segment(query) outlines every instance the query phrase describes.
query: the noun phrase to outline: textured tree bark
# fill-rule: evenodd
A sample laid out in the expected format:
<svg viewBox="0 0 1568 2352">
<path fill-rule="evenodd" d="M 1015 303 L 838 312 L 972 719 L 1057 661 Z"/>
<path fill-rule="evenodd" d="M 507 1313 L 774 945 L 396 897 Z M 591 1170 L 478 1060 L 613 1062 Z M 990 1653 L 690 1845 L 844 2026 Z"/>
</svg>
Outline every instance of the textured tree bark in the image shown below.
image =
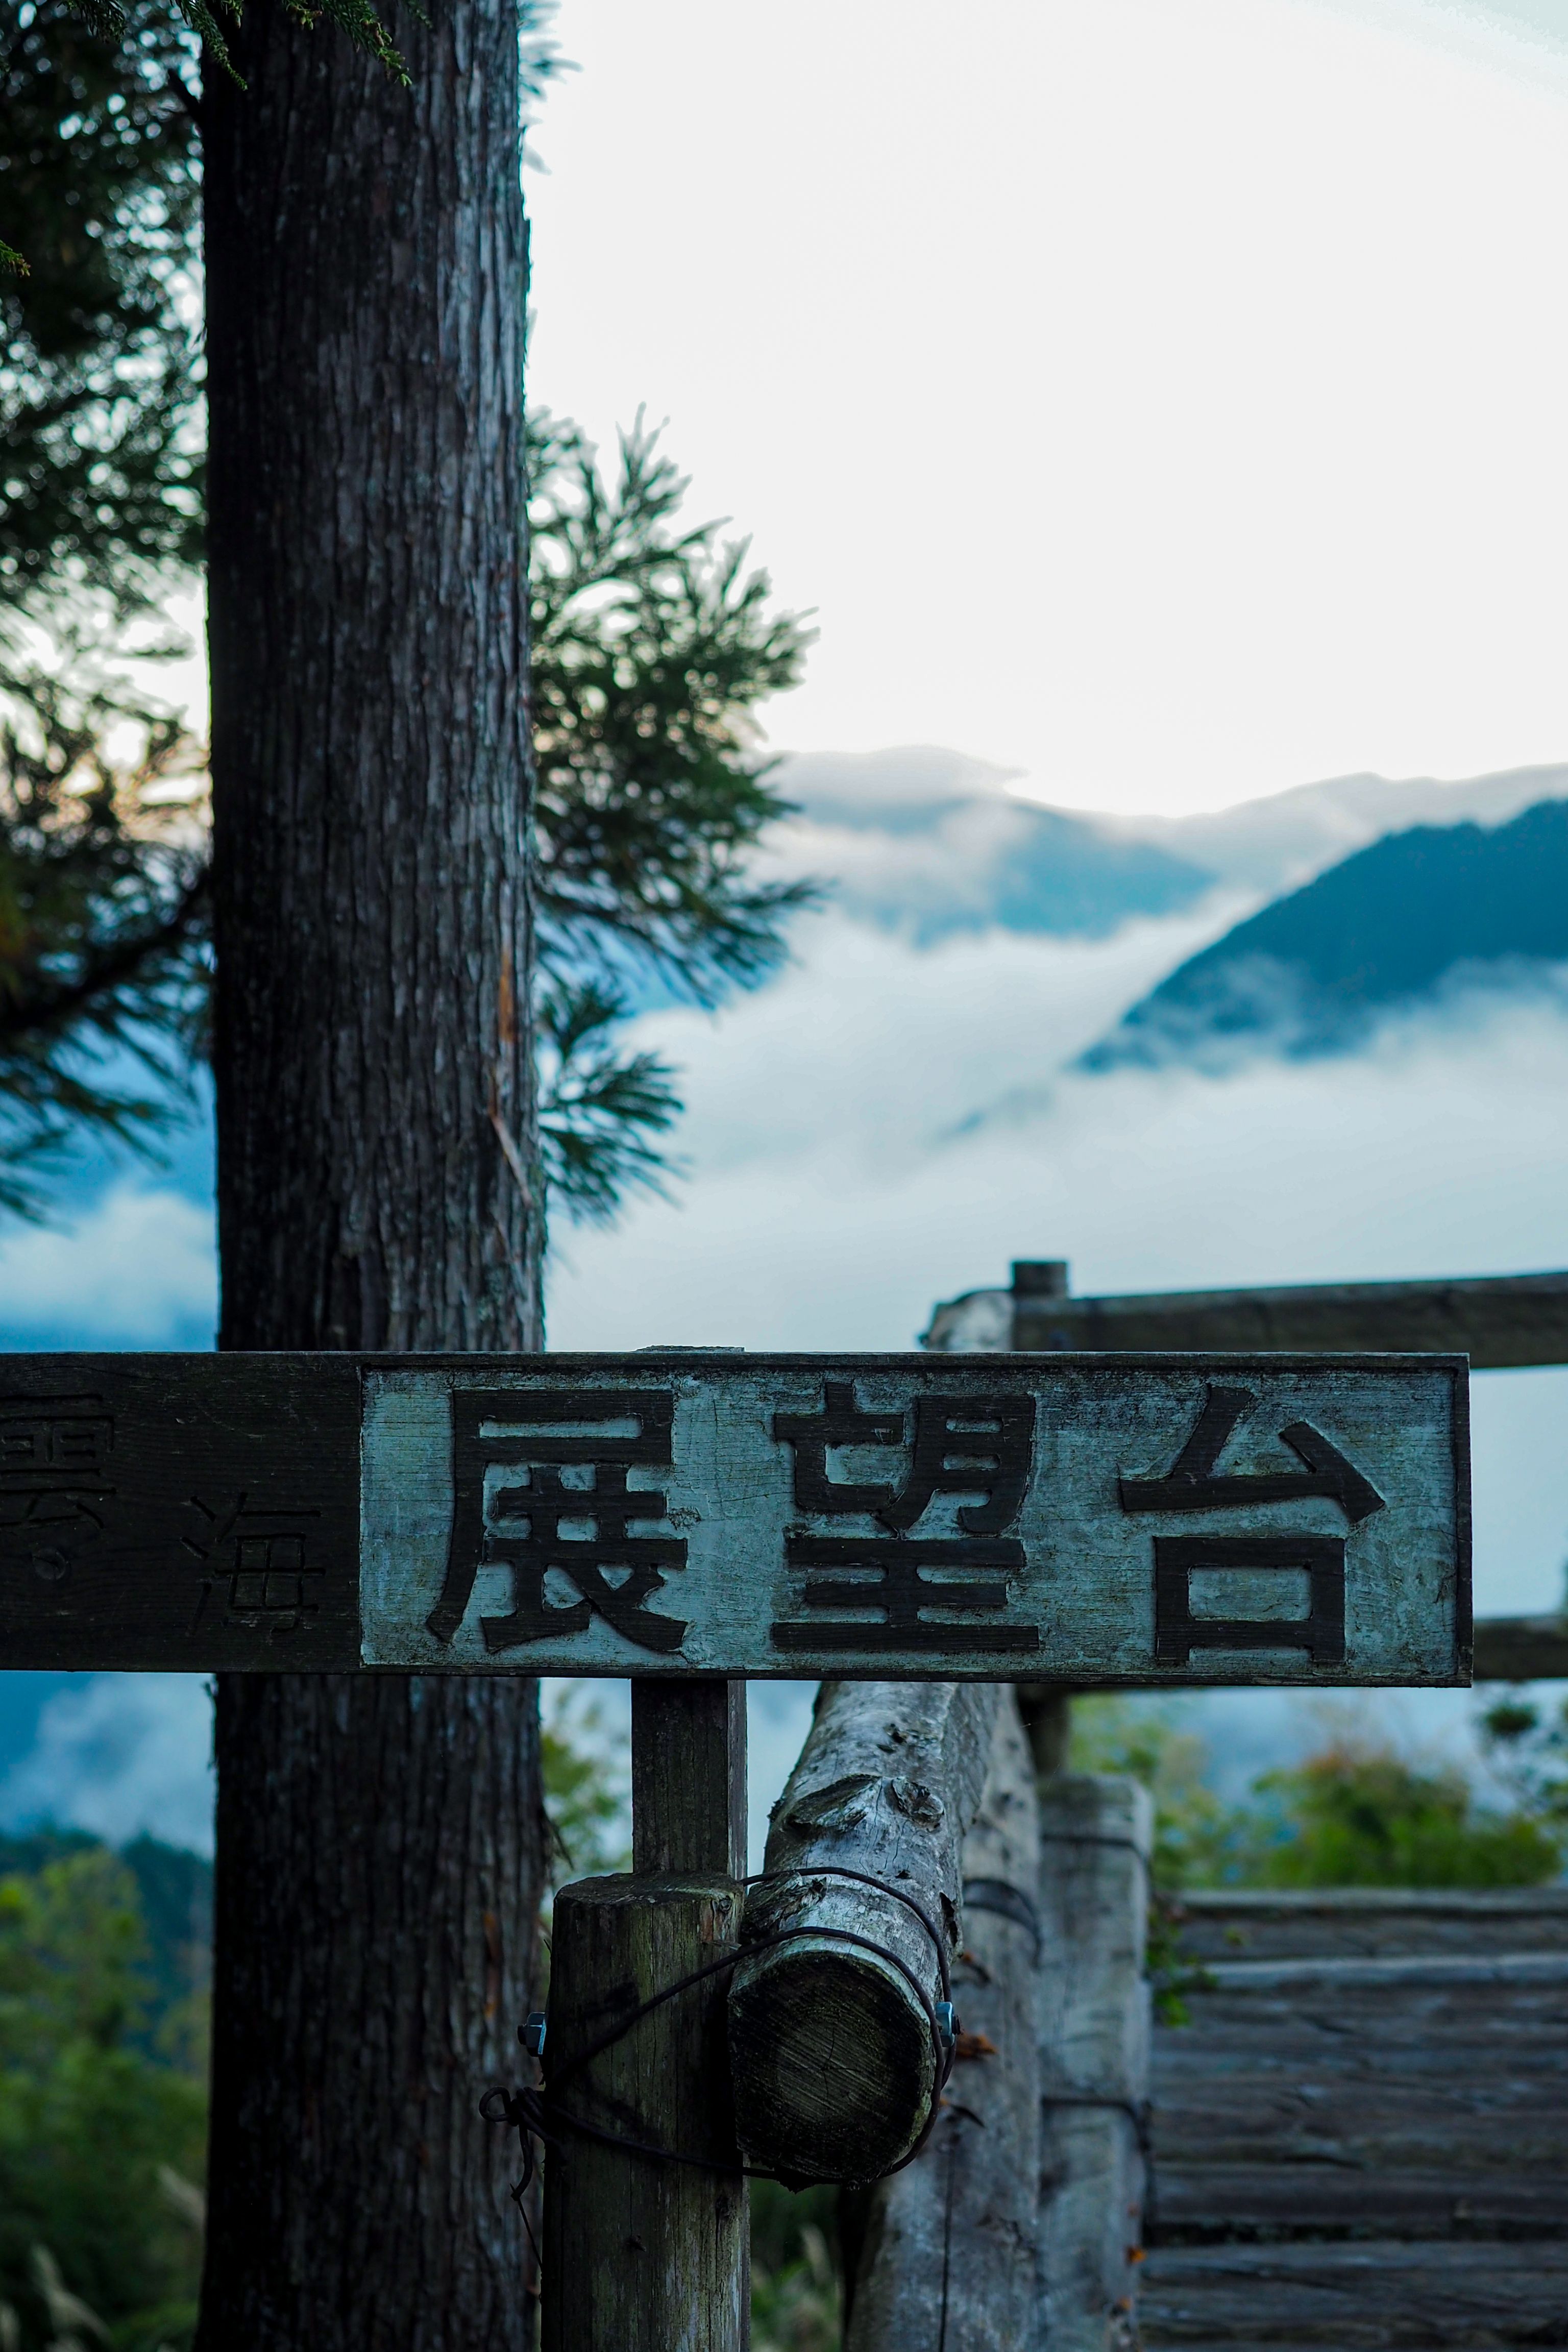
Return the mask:
<svg viewBox="0 0 1568 2352">
<path fill-rule="evenodd" d="M 306 32 L 279 7 L 250 8 L 231 34 L 243 90 L 212 75 L 205 125 L 211 448 L 210 625 L 214 711 L 218 1192 L 225 1347 L 492 1349 L 537 1346 L 539 1234 L 526 1015 L 529 949 L 521 362 L 526 255 L 518 173 L 517 26 L 508 0 L 452 0 L 430 31 L 399 17 L 414 87 L 405 89 L 324 24 Z M 211 2230 L 199 2342 L 205 2352 L 518 2352 L 531 2337 L 521 2233 L 504 2188 L 513 2156 L 474 2113 L 487 2082 L 515 2068 L 514 2024 L 526 2005 L 541 1859 L 535 1687 L 523 1680 L 221 1678 Z M 308 1632 L 279 1644 L 279 1665 L 309 1664 Z"/>
<path fill-rule="evenodd" d="M 210 2226 L 198 2344 L 218 2352 L 517 2352 L 533 2340 L 524 2236 L 507 2190 L 518 2151 L 476 2113 L 488 2083 L 518 2077 L 517 2021 L 527 2011 L 539 1870 L 537 1733 L 530 1685 L 496 1678 L 235 1676 L 220 1685 L 217 1736 L 218 1862 Z"/>
<path fill-rule="evenodd" d="M 1017 2352 L 1037 2342 L 1037 2248 L 1041 2127 L 1037 1981 L 1040 1931 L 1037 1909 L 1041 1854 L 1033 1757 L 1010 1689 L 1003 1691 L 981 1810 L 963 1844 L 963 1952 L 952 1976 L 963 2036 L 937 2128 L 919 2158 L 870 2191 L 846 2336 L 847 2352 Z"/>
<path fill-rule="evenodd" d="M 308 35 L 275 6 L 248 11 L 235 37 L 243 92 L 214 77 L 206 145 L 210 486 L 210 635 L 213 683 L 222 1345 L 490 1349 L 538 1343 L 538 1240 L 524 986 L 528 961 L 525 532 L 521 358 L 527 264 L 519 183 L 517 29 L 510 0 L 451 0 L 431 33 L 400 19 L 415 85 L 406 90 L 325 25 Z"/>
<path fill-rule="evenodd" d="M 799 2179 L 868 2182 L 913 2147 L 929 2116 L 937 2074 L 930 2007 L 942 1996 L 935 1939 L 894 1889 L 918 1906 L 952 1959 L 957 1958 L 962 1842 L 980 1805 L 998 1702 L 996 1684 L 838 1684 L 824 1685 L 811 1731 L 774 1813 L 764 1861 L 775 1882 L 754 1889 L 745 1910 L 745 1941 L 789 1929 L 792 1939 L 742 1960 L 730 1999 L 730 2053 L 738 2137 L 749 2162 Z M 868 1885 L 832 1875 L 826 1864 L 882 1883 Z M 858 1945 L 837 1939 L 836 1930 L 864 1939 Z"/>
</svg>

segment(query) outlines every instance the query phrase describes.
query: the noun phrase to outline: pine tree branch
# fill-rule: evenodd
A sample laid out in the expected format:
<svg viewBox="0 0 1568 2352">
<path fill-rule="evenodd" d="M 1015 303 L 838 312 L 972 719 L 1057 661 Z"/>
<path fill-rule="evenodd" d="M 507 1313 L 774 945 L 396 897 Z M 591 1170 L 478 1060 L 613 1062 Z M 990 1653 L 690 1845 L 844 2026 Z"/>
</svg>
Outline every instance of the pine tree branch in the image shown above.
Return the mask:
<svg viewBox="0 0 1568 2352">
<path fill-rule="evenodd" d="M 0 1049 L 14 1047 L 25 1039 L 58 1036 L 138 980 L 163 959 L 191 944 L 195 920 L 210 898 L 210 871 L 205 865 L 184 889 L 170 912 L 149 930 L 121 934 L 91 959 L 74 981 L 50 988 L 33 985 L 26 993 L 0 1003 Z"/>
</svg>

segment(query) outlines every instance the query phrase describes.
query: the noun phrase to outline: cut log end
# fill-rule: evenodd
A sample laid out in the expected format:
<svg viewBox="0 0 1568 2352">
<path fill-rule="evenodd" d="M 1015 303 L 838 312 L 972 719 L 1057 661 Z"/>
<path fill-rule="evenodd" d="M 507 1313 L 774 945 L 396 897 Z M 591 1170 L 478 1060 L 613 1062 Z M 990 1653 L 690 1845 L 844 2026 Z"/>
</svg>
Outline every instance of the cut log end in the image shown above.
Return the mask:
<svg viewBox="0 0 1568 2352">
<path fill-rule="evenodd" d="M 773 1818 L 763 1881 L 748 1896 L 742 1936 L 749 1949 L 734 1974 L 730 2007 L 731 2077 L 739 2137 L 749 2160 L 788 2179 L 863 2183 L 881 2175 L 915 2147 L 932 2108 L 940 2069 L 933 2021 L 958 1950 L 961 1843 L 979 1806 L 999 1699 L 996 1685 L 825 1684 L 806 1744 Z"/>
<path fill-rule="evenodd" d="M 937 2087 L 937 2061 L 931 2023 L 902 1976 L 880 1958 L 825 1940 L 805 1938 L 744 1965 L 731 1990 L 729 2026 L 738 2136 L 748 2162 L 791 2179 L 864 2183 L 884 2173 L 910 2151 L 925 2126 Z"/>
</svg>

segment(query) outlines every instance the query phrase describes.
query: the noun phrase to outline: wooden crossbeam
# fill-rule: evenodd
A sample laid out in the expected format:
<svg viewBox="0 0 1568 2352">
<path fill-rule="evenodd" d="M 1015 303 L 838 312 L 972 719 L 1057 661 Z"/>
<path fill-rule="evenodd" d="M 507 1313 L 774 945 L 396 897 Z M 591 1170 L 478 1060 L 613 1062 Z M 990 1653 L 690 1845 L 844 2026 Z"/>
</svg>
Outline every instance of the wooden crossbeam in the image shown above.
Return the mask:
<svg viewBox="0 0 1568 2352">
<path fill-rule="evenodd" d="M 1408 1282 L 1341 1284 L 1083 1297 L 1070 1295 L 1065 1263 L 1019 1261 L 1013 1265 L 1011 1346 L 1019 1349 L 1244 1349 L 1438 1351 L 1468 1354 L 1474 1370 L 1568 1364 L 1568 1272 Z"/>
<path fill-rule="evenodd" d="M 1568 1679 L 1568 1617 L 1479 1619 L 1476 1624 L 1474 1677 L 1477 1681 L 1521 1682 L 1536 1679 Z"/>
</svg>

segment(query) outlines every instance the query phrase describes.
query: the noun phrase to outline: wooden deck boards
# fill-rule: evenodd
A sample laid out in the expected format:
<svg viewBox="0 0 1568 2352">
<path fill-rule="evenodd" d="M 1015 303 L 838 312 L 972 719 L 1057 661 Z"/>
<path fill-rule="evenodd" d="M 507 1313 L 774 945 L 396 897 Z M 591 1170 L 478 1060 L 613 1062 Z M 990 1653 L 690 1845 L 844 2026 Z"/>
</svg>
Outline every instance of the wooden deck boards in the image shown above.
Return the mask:
<svg viewBox="0 0 1568 2352">
<path fill-rule="evenodd" d="M 1568 1890 L 1542 1894 L 1204 1897 L 1192 1903 L 1183 1944 L 1213 1969 L 1213 1985 L 1190 1996 L 1191 2023 L 1156 2032 L 1153 2068 L 1152 2160 L 1141 2323 L 1149 2347 L 1395 2347 L 1568 2346 Z"/>
</svg>

